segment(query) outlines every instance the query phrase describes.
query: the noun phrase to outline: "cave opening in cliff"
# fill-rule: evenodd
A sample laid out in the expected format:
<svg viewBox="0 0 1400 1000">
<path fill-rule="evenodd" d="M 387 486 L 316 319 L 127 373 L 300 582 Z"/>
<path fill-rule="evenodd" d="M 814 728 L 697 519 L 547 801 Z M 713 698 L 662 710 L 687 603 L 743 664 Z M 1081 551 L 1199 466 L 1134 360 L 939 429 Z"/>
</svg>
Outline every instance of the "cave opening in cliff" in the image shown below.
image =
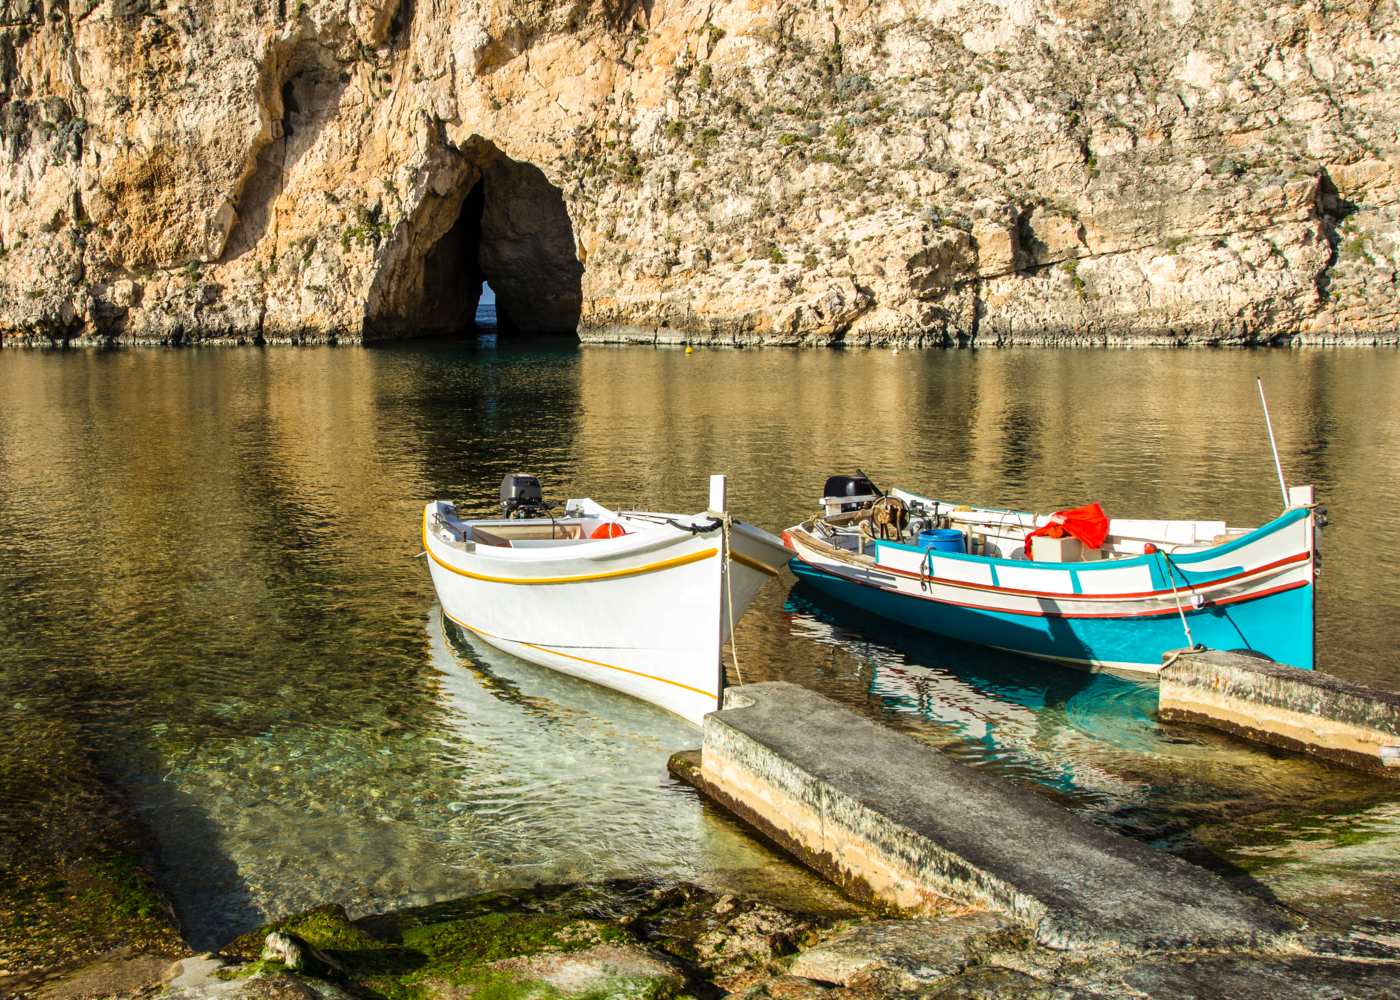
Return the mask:
<svg viewBox="0 0 1400 1000">
<path fill-rule="evenodd" d="M 466 151 L 467 160 L 451 184 L 442 184 L 399 232 L 374 285 L 366 318 L 368 329 L 390 335 L 463 333 L 475 329 L 484 284 L 494 292 L 497 332 L 503 335 L 576 333 L 581 312 L 583 267 L 578 258 L 573 227 L 562 192 L 537 167 L 505 156 L 487 143 Z"/>
<path fill-rule="evenodd" d="M 434 243 L 423 263 L 423 299 L 421 306 L 425 319 L 431 326 L 451 332 L 472 330 L 475 326 L 475 317 L 484 279 L 479 260 L 484 192 L 483 184 L 478 180 L 464 197 L 456 218 L 445 234 Z"/>
</svg>

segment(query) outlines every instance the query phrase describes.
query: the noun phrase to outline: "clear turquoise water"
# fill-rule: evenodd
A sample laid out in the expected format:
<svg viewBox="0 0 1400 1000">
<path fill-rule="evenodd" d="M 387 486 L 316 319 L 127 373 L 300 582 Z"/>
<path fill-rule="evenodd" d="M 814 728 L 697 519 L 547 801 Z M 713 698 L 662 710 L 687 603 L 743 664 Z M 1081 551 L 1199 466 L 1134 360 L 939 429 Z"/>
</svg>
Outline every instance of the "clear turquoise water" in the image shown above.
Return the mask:
<svg viewBox="0 0 1400 1000">
<path fill-rule="evenodd" d="M 0 713 L 39 712 L 70 721 L 137 804 L 160 844 L 160 873 L 197 945 L 213 945 L 266 915 L 333 898 L 363 912 L 535 881 L 651 873 L 801 895 L 823 890 L 665 775 L 666 756 L 698 742 L 696 730 L 645 706 L 484 649 L 441 627 L 414 533 L 423 500 L 444 496 L 489 511 L 503 472 L 535 471 L 552 495 L 699 510 L 710 472 L 728 473 L 733 508 L 774 530 L 809 514 L 824 476 L 861 466 L 881 481 L 1040 510 L 1098 499 L 1111 514 L 1267 519 L 1279 505 L 1252 380 L 1264 375 L 1290 479 L 1314 482 L 1332 511 L 1320 603 L 1322 668 L 1362 681 L 1397 686 L 1392 628 L 1400 610 L 1399 527 L 1389 507 L 1400 469 L 1400 354 L 1386 352 L 1046 351 L 952 352 L 662 351 L 534 341 L 525 348 L 487 339 L 374 348 L 0 352 Z M 1158 726 L 1152 687 L 952 645 L 870 621 L 799 591 L 788 577 L 769 586 L 738 631 L 744 677 L 804 683 L 972 764 L 1028 784 L 1103 823 L 1230 872 L 1246 871 L 1289 902 L 1315 913 L 1396 917 L 1400 798 L 1394 786 L 1198 731 Z"/>
</svg>

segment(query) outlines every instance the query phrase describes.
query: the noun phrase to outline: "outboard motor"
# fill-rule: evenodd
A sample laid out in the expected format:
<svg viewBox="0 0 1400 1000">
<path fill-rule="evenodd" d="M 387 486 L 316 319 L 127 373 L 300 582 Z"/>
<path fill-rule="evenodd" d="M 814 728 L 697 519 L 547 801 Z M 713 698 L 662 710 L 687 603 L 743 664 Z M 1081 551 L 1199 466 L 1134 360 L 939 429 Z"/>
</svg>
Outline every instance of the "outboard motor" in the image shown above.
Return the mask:
<svg viewBox="0 0 1400 1000">
<path fill-rule="evenodd" d="M 525 474 L 507 474 L 502 481 L 500 489 L 500 496 L 502 516 L 506 518 L 531 518 L 548 516 L 549 506 L 543 500 L 541 487 L 537 476 Z"/>
<path fill-rule="evenodd" d="M 839 475 L 828 478 L 823 489 L 822 505 L 827 516 L 869 507 L 881 494 L 870 480 L 863 475 L 845 476 Z"/>
</svg>

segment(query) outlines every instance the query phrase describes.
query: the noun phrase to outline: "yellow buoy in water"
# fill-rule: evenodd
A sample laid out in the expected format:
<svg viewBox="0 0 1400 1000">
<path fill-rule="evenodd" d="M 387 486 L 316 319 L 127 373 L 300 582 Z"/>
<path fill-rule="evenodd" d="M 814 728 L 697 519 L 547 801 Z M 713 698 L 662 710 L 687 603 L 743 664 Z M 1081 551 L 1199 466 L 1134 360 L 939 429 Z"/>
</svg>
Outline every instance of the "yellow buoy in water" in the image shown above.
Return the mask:
<svg viewBox="0 0 1400 1000">
<path fill-rule="evenodd" d="M 685 354 L 689 355 L 694 353 L 694 350 L 692 346 L 687 345 L 684 352 Z"/>
</svg>

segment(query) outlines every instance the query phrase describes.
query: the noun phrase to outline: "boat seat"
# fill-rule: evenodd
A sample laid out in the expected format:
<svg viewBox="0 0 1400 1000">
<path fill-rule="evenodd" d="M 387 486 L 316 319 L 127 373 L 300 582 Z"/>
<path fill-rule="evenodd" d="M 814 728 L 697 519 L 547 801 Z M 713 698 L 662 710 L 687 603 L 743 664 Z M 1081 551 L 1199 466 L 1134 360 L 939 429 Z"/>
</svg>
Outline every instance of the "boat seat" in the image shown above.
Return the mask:
<svg viewBox="0 0 1400 1000">
<path fill-rule="evenodd" d="M 471 530 L 470 539 L 480 544 L 492 545 L 504 547 L 509 547 L 510 543 L 508 540 L 484 528 L 474 526 Z"/>
<path fill-rule="evenodd" d="M 515 541 L 539 541 L 578 540 L 583 538 L 583 527 L 578 524 L 561 524 L 553 525 L 545 524 L 516 525 L 504 526 L 498 531 L 479 526 L 472 526 L 471 539 L 482 544 L 511 547 Z"/>
</svg>

